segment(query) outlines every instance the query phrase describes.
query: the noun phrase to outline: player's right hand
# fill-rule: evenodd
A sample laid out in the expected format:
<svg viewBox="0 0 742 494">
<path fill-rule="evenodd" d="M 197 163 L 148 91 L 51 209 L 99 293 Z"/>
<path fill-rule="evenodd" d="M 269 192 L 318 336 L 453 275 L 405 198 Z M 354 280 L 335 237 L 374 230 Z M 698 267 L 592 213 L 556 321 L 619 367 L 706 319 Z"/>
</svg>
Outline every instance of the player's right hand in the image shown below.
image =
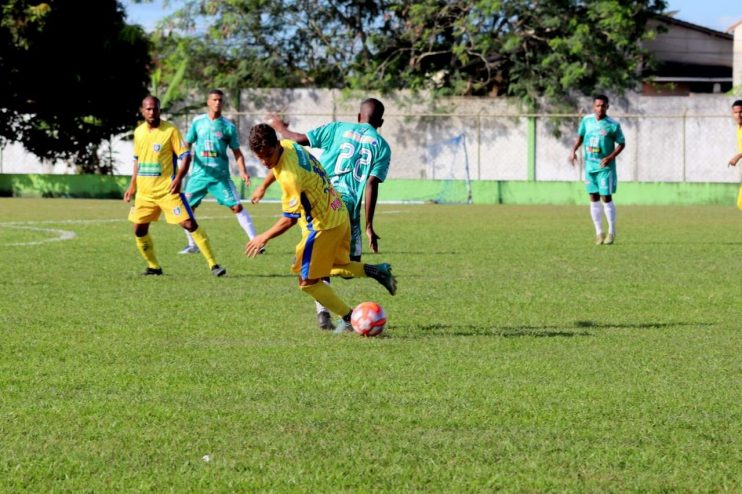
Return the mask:
<svg viewBox="0 0 742 494">
<path fill-rule="evenodd" d="M 379 253 L 378 245 L 378 241 L 380 238 L 375 232 L 372 228 L 366 228 L 366 235 L 369 242 L 369 246 L 373 253 Z"/>
<path fill-rule="evenodd" d="M 262 198 L 263 198 L 265 193 L 265 189 L 261 187 L 257 187 L 259 188 L 256 188 L 252 195 L 250 200 L 252 204 L 255 204 L 259 203 Z"/>
<path fill-rule="evenodd" d="M 129 203 L 135 192 L 135 191 L 130 188 L 125 191 L 123 199 L 125 202 Z"/>
</svg>

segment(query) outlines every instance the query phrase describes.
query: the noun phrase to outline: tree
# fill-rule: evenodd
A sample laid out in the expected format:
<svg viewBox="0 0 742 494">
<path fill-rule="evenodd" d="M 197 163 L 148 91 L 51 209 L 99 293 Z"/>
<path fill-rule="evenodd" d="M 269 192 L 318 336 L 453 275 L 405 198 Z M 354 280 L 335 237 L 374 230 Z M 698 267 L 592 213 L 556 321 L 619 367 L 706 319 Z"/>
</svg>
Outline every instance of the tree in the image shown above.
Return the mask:
<svg viewBox="0 0 742 494">
<path fill-rule="evenodd" d="M 651 62 L 640 42 L 656 35 L 646 27 L 648 18 L 665 10 L 665 0 L 321 0 L 224 0 L 186 0 L 184 7 L 168 20 L 166 26 L 171 37 L 178 33 L 180 46 L 186 45 L 198 68 L 191 75 L 193 82 L 206 79 L 233 87 L 316 87 L 388 90 L 403 89 L 429 90 L 452 95 L 515 95 L 533 108 L 542 103 L 567 102 L 572 94 L 600 91 L 622 91 L 637 84 L 642 68 Z M 161 37 L 157 47 L 168 47 Z"/>
<path fill-rule="evenodd" d="M 40 3 L 29 0 L 0 0 L 0 10 L 3 16 L 0 25 L 0 112 L 0 137 L 22 143 L 27 150 L 45 160 L 64 159 L 78 165 L 83 172 L 112 173 L 111 165 L 100 161 L 97 152 L 102 142 L 134 126 L 140 101 L 147 93 L 150 43 L 140 27 L 125 24 L 122 7 L 114 0 L 79 1 L 73 0 L 50 0 Z"/>
</svg>

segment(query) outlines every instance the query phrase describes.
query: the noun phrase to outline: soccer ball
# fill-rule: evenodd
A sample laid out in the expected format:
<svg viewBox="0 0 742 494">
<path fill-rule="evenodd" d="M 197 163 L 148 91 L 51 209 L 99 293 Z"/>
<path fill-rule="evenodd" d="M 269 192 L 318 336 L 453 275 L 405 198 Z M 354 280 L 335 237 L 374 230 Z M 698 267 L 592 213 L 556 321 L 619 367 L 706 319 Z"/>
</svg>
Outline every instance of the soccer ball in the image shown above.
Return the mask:
<svg viewBox="0 0 742 494">
<path fill-rule="evenodd" d="M 384 309 L 378 304 L 374 302 L 362 302 L 353 310 L 351 318 L 351 324 L 355 332 L 362 336 L 371 337 L 378 335 L 383 331 L 387 322 L 387 318 Z"/>
</svg>

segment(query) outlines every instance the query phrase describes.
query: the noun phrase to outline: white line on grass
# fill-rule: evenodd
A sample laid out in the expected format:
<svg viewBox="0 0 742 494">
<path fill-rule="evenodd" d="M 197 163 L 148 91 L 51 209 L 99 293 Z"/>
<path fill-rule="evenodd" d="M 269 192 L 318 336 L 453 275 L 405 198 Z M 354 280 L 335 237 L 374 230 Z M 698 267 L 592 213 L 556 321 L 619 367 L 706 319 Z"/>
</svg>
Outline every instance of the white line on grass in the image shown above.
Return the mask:
<svg viewBox="0 0 742 494">
<path fill-rule="evenodd" d="M 56 234 L 58 236 L 37 241 L 12 243 L 0 244 L 0 246 L 25 246 L 36 245 L 51 242 L 70 240 L 76 237 L 76 233 L 72 231 L 26 226 L 21 226 L 14 224 L 4 223 L 0 223 L 0 227 L 37 231 Z"/>
<path fill-rule="evenodd" d="M 77 237 L 75 231 L 36 227 L 29 225 L 50 224 L 93 224 L 116 223 L 128 222 L 127 218 L 121 218 L 117 219 L 75 220 L 48 220 L 34 221 L 12 222 L 0 222 L 0 227 L 20 229 L 52 233 L 56 234 L 56 237 L 36 241 L 13 243 L 0 243 L 0 246 L 23 246 L 38 245 L 51 242 L 70 240 Z M 222 220 L 234 218 L 232 214 L 222 216 L 203 216 L 196 219 L 202 220 Z M 402 211 L 386 211 L 384 212 L 377 212 L 377 214 L 398 214 Z M 251 215 L 254 217 L 275 217 L 278 215 Z"/>
</svg>

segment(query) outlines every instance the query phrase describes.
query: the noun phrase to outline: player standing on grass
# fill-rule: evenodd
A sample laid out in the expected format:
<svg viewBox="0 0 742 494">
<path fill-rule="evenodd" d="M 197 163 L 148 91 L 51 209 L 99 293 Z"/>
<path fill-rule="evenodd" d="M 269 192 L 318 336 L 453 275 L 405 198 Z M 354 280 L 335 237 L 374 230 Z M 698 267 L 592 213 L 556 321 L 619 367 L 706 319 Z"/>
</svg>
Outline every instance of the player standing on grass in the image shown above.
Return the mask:
<svg viewBox="0 0 742 494">
<path fill-rule="evenodd" d="M 369 98 L 362 101 L 356 123 L 340 122 L 333 122 L 311 130 L 304 134 L 289 130 L 287 124 L 278 115 L 272 114 L 267 117 L 268 124 L 285 138 L 306 145 L 323 150 L 320 161 L 332 185 L 341 196 L 349 213 L 351 226 L 350 257 L 351 261 L 360 261 L 362 253 L 361 205 L 365 198 L 365 233 L 372 251 L 378 254 L 378 236 L 375 231 L 373 223 L 378 194 L 378 185 L 386 179 L 390 163 L 391 151 L 387 141 L 377 132 L 383 123 L 384 105 L 377 99 Z M 317 316 L 319 326 L 323 329 L 333 329 L 330 316 L 326 308 L 317 302 Z M 264 196 L 266 188 L 275 180 L 270 173 L 265 181 L 253 192 L 252 201 L 257 202 Z"/>
<path fill-rule="evenodd" d="M 585 142 L 584 154 L 585 166 L 585 185 L 591 201 L 590 208 L 591 215 L 596 231 L 596 245 L 613 244 L 616 237 L 616 208 L 611 199 L 617 188 L 617 175 L 615 158 L 625 149 L 625 141 L 620 124 L 606 115 L 609 105 L 608 97 L 604 95 L 595 95 L 593 103 L 593 114 L 584 117 L 580 123 L 577 138 L 569 158 L 574 167 L 576 160 L 576 153 L 579 147 Z M 603 211 L 607 219 L 609 229 L 607 237 L 603 232 L 602 225 L 602 215 Z M 602 199 L 603 207 L 599 204 Z"/>
<path fill-rule="evenodd" d="M 166 222 L 173 224 L 178 224 L 190 232 L 214 275 L 218 277 L 226 274 L 226 270 L 217 264 L 211 249 L 209 239 L 203 229 L 199 227 L 188 204 L 180 190 L 182 181 L 188 170 L 190 162 L 190 153 L 183 140 L 179 130 L 170 123 L 160 119 L 160 100 L 153 96 L 146 96 L 142 102 L 140 111 L 145 121 L 134 130 L 134 164 L 131 182 L 124 195 L 124 201 L 129 202 L 136 193 L 136 199 L 127 219 L 133 223 L 137 247 L 149 266 L 143 275 L 162 275 L 163 271 L 156 257 L 152 240 L 148 232 L 150 223 L 159 219 L 161 212 L 165 212 Z M 177 160 L 181 160 L 181 166 L 177 167 Z"/>
<path fill-rule="evenodd" d="M 208 112 L 195 118 L 192 123 L 186 136 L 186 140 L 193 153 L 193 168 L 185 189 L 185 196 L 194 211 L 208 193 L 215 197 L 218 203 L 231 209 L 249 239 L 255 238 L 256 233 L 251 216 L 241 203 L 239 194 L 231 178 L 227 149 L 232 149 L 241 178 L 248 187 L 251 180 L 247 172 L 243 155 L 240 149 L 237 127 L 221 115 L 224 102 L 224 93 L 217 88 L 208 92 L 207 101 Z M 189 231 L 185 230 L 189 245 L 180 251 L 181 254 L 198 253 L 199 249 Z"/>
<path fill-rule="evenodd" d="M 337 296 L 329 284 L 320 281 L 330 276 L 355 277 L 371 277 L 384 286 L 393 296 L 396 292 L 396 280 L 388 263 L 372 265 L 350 260 L 350 221 L 345 205 L 330 183 L 321 165 L 305 148 L 294 142 L 286 139 L 279 142 L 275 130 L 267 124 L 259 124 L 251 127 L 249 144 L 251 150 L 281 186 L 283 215 L 271 228 L 252 239 L 245 247 L 246 255 L 253 257 L 272 239 L 282 234 L 299 222 L 302 230 L 302 238 L 296 249 L 296 257 L 291 270 L 299 275 L 299 287 L 322 305 L 341 317 L 338 323 L 338 332 L 351 330 L 350 321 L 352 309 Z"/>
<path fill-rule="evenodd" d="M 736 100 L 732 105 L 732 113 L 733 117 L 737 123 L 737 131 L 736 133 L 739 153 L 730 159 L 728 163 L 729 166 L 736 166 L 736 165 L 742 157 L 742 100 Z M 738 193 L 737 204 L 738 209 L 742 209 L 742 187 L 741 185 Z"/>
</svg>

